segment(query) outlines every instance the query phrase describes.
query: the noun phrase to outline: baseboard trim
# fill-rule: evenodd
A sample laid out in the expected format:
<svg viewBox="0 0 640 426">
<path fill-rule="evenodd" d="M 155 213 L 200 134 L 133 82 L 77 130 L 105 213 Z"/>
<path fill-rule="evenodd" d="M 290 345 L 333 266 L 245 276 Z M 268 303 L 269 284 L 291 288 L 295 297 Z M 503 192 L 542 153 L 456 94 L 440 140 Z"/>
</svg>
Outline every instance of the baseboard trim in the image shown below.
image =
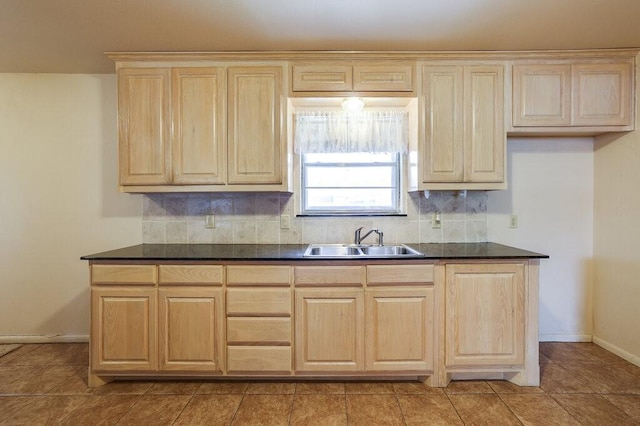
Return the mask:
<svg viewBox="0 0 640 426">
<path fill-rule="evenodd" d="M 543 334 L 539 336 L 539 342 L 592 342 L 594 337 L 590 334 Z"/>
<path fill-rule="evenodd" d="M 2 335 L 0 338 L 0 344 L 26 344 L 49 343 L 85 343 L 89 341 L 89 335 Z"/>
<path fill-rule="evenodd" d="M 635 365 L 640 367 L 640 356 L 635 355 L 624 350 L 596 336 L 593 336 L 593 342 L 599 346 L 613 353 Z"/>
</svg>

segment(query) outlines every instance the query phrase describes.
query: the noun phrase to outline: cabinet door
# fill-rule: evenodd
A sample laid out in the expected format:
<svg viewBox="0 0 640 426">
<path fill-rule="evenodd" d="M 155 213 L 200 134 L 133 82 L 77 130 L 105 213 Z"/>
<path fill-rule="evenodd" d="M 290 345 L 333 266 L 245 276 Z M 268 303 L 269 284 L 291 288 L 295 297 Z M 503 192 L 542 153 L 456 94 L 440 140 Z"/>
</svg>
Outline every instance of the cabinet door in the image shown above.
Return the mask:
<svg viewBox="0 0 640 426">
<path fill-rule="evenodd" d="M 403 92 L 409 92 L 413 91 L 413 64 L 392 63 L 388 64 L 372 63 L 362 63 L 354 65 L 353 72 L 353 89 L 356 91 L 380 91 Z"/>
<path fill-rule="evenodd" d="M 573 125 L 581 126 L 631 125 L 631 112 L 633 108 L 631 95 L 632 81 L 632 63 L 628 62 L 618 63 L 580 64 L 572 66 L 573 92 Z"/>
<path fill-rule="evenodd" d="M 422 71 L 422 91 L 423 113 L 420 118 L 421 122 L 421 132 L 420 143 L 422 144 L 420 161 L 422 182 L 463 182 L 463 152 L 464 148 L 463 137 L 463 69 L 459 66 L 423 66 Z"/>
<path fill-rule="evenodd" d="M 310 91 L 314 92 L 331 91 L 351 91 L 353 88 L 353 73 L 352 66 L 348 64 L 339 64 L 333 63 L 329 64 L 317 64 L 293 65 L 292 92 L 301 92 Z"/>
<path fill-rule="evenodd" d="M 433 288 L 402 288 L 386 289 L 378 288 L 366 291 L 366 332 L 365 341 L 366 371 L 421 371 L 433 369 Z"/>
<path fill-rule="evenodd" d="M 360 289 L 296 289 L 295 306 L 296 311 L 295 320 L 295 370 L 300 371 L 362 371 L 364 364 L 364 291 Z"/>
<path fill-rule="evenodd" d="M 173 134 L 172 142 L 173 166 L 173 182 L 177 184 L 224 184 L 226 176 L 226 128 L 225 124 L 226 92 L 225 72 L 223 68 L 203 68 L 173 68 L 172 92 Z"/>
<path fill-rule="evenodd" d="M 494 66 L 465 66 L 464 73 L 464 176 L 465 182 L 504 182 L 504 170 L 506 139 L 506 131 L 504 123 L 504 68 L 500 65 Z"/>
<path fill-rule="evenodd" d="M 228 75 L 228 184 L 282 184 L 283 155 L 287 153 L 284 147 L 285 135 L 282 131 L 284 114 L 283 109 L 283 68 L 275 66 L 271 67 L 229 67 Z"/>
<path fill-rule="evenodd" d="M 176 289 L 160 288 L 159 293 L 159 361 L 161 370 L 222 372 L 222 353 L 224 345 L 222 290 L 206 288 L 182 288 Z"/>
<path fill-rule="evenodd" d="M 125 69 L 118 70 L 118 117 L 119 139 L 119 172 L 121 185 L 150 185 L 171 183 L 170 135 L 171 126 L 170 107 L 170 69 Z"/>
<path fill-rule="evenodd" d="M 157 305 L 155 288 L 93 288 L 91 292 L 91 367 L 92 371 L 116 372 L 121 371 L 148 371 L 157 369 L 156 332 L 156 325 Z"/>
<path fill-rule="evenodd" d="M 513 126 L 569 126 L 571 122 L 571 65 L 541 64 L 532 64 L 530 65 L 514 65 L 513 70 Z"/>
<path fill-rule="evenodd" d="M 523 264 L 447 264 L 446 272 L 446 366 L 498 365 L 522 365 L 524 360 L 524 296 L 525 281 Z"/>
</svg>

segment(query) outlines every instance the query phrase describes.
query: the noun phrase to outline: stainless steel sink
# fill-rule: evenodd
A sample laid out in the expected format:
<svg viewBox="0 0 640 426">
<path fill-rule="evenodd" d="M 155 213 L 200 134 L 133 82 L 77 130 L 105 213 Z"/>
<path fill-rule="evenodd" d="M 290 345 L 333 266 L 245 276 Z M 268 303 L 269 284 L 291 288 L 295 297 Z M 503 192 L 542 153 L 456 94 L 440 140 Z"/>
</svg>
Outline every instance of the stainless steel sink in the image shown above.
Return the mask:
<svg viewBox="0 0 640 426">
<path fill-rule="evenodd" d="M 360 245 L 326 244 L 310 244 L 307 248 L 303 256 L 311 258 L 332 258 L 336 259 L 353 258 L 403 258 L 412 257 L 416 258 L 425 256 L 423 254 L 405 245 L 372 246 Z"/>
<path fill-rule="evenodd" d="M 338 257 L 361 256 L 362 253 L 359 247 L 352 246 L 336 245 L 310 245 L 305 252 L 304 256 L 315 257 Z"/>
<path fill-rule="evenodd" d="M 417 255 L 421 255 L 423 254 L 406 246 L 402 245 L 392 245 L 388 246 L 367 246 L 360 248 L 366 256 L 388 256 L 393 257 L 398 256 Z"/>
</svg>

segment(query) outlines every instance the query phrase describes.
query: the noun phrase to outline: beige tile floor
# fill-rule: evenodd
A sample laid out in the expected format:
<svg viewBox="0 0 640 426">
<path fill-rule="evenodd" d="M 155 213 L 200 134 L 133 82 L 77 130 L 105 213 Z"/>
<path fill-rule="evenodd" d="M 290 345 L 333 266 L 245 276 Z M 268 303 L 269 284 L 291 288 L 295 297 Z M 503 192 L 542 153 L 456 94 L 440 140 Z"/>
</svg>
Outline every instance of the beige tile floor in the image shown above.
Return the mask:
<svg viewBox="0 0 640 426">
<path fill-rule="evenodd" d="M 338 382 L 182 381 L 132 381 L 114 382 L 93 390 L 86 386 L 88 348 L 86 344 L 56 344 L 26 345 L 0 358 L 0 425 L 38 425 L 52 424 L 75 425 L 343 425 L 482 425 L 640 425 L 640 369 L 591 343 L 540 343 L 542 382 L 540 387 L 518 387 L 504 381 L 454 381 L 445 389 L 434 389 L 417 382 Z"/>
</svg>

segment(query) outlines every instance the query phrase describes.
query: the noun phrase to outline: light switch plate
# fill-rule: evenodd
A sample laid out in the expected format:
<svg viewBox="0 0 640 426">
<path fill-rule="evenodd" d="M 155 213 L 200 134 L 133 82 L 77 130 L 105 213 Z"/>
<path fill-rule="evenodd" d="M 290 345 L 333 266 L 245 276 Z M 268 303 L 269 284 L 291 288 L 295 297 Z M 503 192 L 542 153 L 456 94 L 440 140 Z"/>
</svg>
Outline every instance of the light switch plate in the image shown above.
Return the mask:
<svg viewBox="0 0 640 426">
<path fill-rule="evenodd" d="M 205 228 L 210 229 L 216 228 L 215 227 L 215 217 L 212 213 L 212 215 L 206 215 L 205 218 Z"/>
</svg>

